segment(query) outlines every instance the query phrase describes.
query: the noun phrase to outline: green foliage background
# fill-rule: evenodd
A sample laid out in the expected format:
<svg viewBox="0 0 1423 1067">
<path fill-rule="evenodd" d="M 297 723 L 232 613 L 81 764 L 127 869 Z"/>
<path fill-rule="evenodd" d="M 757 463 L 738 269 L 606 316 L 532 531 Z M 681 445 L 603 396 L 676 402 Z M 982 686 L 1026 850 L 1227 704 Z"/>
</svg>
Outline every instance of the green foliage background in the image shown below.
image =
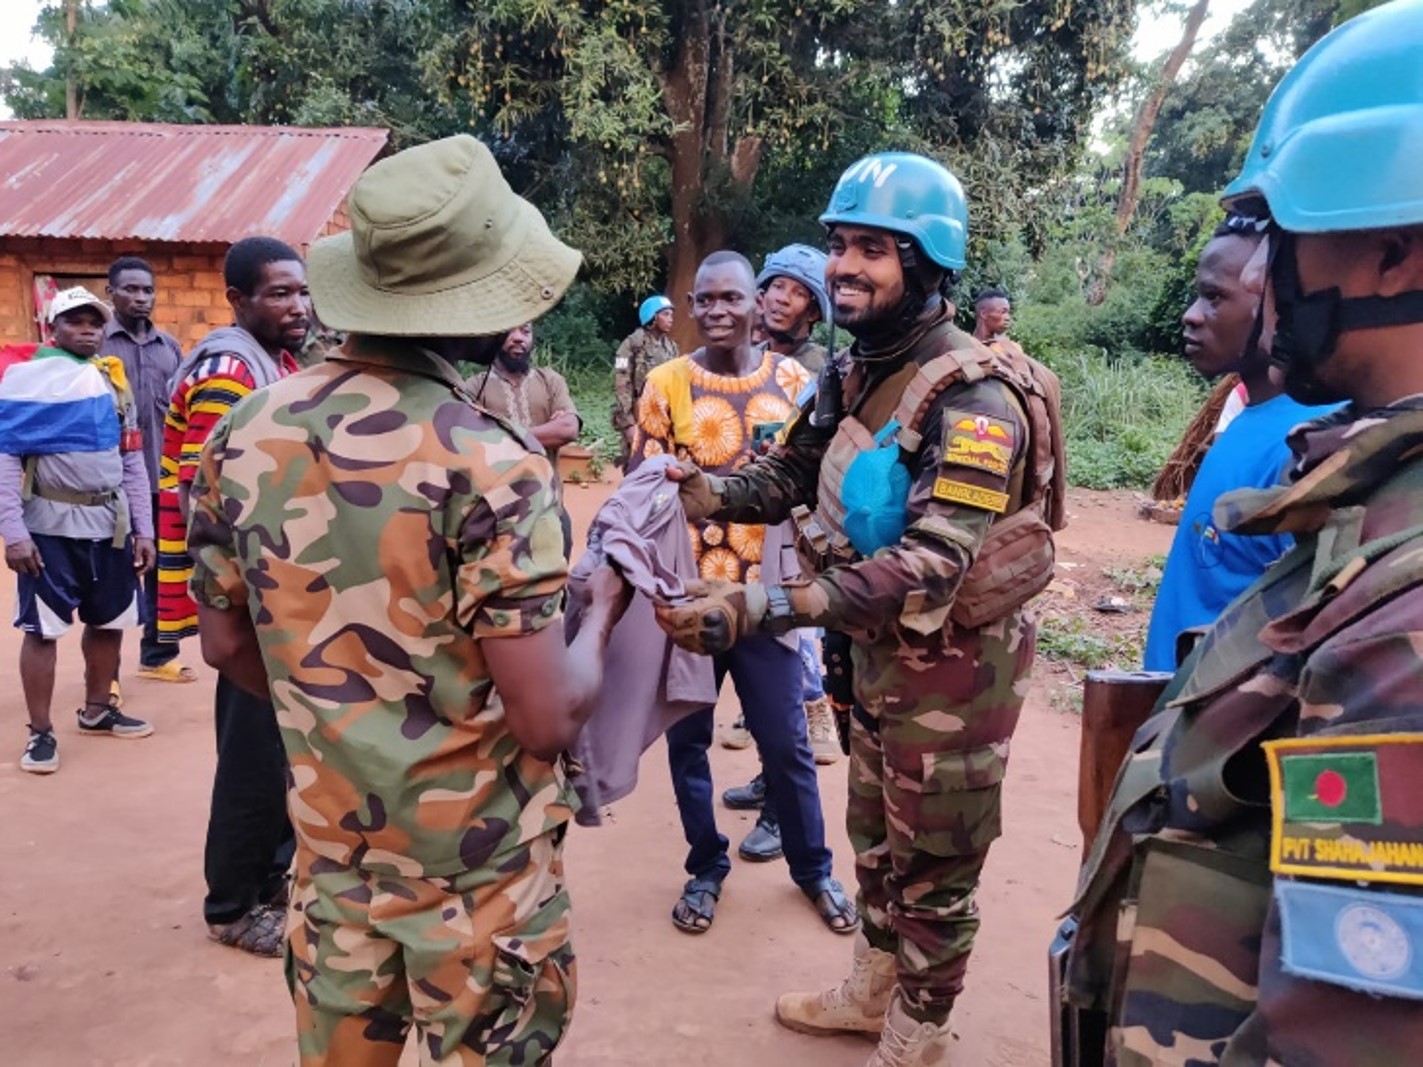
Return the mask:
<svg viewBox="0 0 1423 1067">
<path fill-rule="evenodd" d="M 1256 0 L 1193 56 L 1166 98 L 1148 150 L 1140 203 L 1128 232 L 1119 239 L 1113 221 L 1130 121 L 1162 63 L 1133 61 L 1127 43 L 1140 12 L 1173 12 L 1168 0 L 449 0 L 84 0 L 74 37 L 65 32 L 61 2 L 51 0 L 39 28 L 57 50 L 49 70 L 0 69 L 0 95 L 21 119 L 64 115 L 66 78 L 78 85 L 83 117 L 169 122 L 384 126 L 396 148 L 469 129 L 490 143 L 515 188 L 541 206 L 559 233 L 586 251 L 584 278 L 537 328 L 539 357 L 563 370 L 580 401 L 587 440 L 610 448 L 611 352 L 634 326 L 637 300 L 665 283 L 677 232 L 738 248 L 755 258 L 790 240 L 819 241 L 816 217 L 839 171 L 866 152 L 898 146 L 942 158 L 963 179 L 972 204 L 970 264 L 960 292 L 967 325 L 973 290 L 999 284 L 1013 294 L 1019 340 L 1063 376 L 1072 481 L 1092 487 L 1149 483 L 1205 392 L 1175 354 L 1197 253 L 1218 218 L 1217 193 L 1238 166 L 1267 93 L 1296 57 L 1334 23 L 1373 0 Z M 674 187 L 682 123 L 675 81 L 685 75 L 705 110 L 692 205 Z M 1109 248 L 1116 254 L 1104 301 L 1093 306 L 1084 298 Z M 693 215 L 694 229 L 676 231 L 677 211 Z"/>
</svg>

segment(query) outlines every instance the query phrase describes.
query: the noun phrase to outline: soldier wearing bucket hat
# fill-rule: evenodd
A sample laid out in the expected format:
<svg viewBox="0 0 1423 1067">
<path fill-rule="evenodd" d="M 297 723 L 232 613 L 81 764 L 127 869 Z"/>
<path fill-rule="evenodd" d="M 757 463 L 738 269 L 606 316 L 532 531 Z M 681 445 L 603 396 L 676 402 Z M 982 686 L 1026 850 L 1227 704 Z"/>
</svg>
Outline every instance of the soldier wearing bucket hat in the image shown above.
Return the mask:
<svg viewBox="0 0 1423 1067">
<path fill-rule="evenodd" d="M 351 336 L 341 351 L 239 403 L 204 450 L 191 534 L 204 656 L 245 688 L 272 693 L 291 767 L 291 807 L 298 845 L 289 962 L 302 1064 L 395 1064 L 413 1022 L 428 1064 L 543 1063 L 568 1026 L 576 986 L 560 845 L 575 802 L 560 761 L 599 689 L 606 638 L 627 602 L 622 580 L 606 567 L 594 576 L 591 612 L 566 648 L 561 617 L 566 570 L 554 473 L 537 441 L 473 404 L 451 362 L 492 359 L 505 332 L 552 309 L 579 269 L 580 255 L 553 237 L 536 209 L 512 193 L 484 144 L 460 135 L 408 150 L 370 167 L 349 195 L 350 233 L 319 241 L 310 251 L 310 285 L 321 321 Z"/>
<path fill-rule="evenodd" d="M 1293 534 L 1296 546 L 1230 605 L 1173 679 L 1125 759 L 1056 949 L 1061 965 L 1053 1005 L 1063 1064 L 1143 1065 L 1171 1062 L 1359 1067 L 1423 1063 L 1423 727 L 1419 636 L 1423 631 L 1423 187 L 1423 0 L 1398 0 L 1349 20 L 1313 46 L 1278 85 L 1265 108 L 1241 174 L 1225 191 L 1225 206 L 1272 220 L 1243 278 L 1262 294 L 1262 339 L 1288 394 L 1304 403 L 1346 399 L 1346 407 L 1290 431 L 1291 460 L 1282 485 L 1225 494 L 1214 509 L 1217 525 L 1236 536 Z"/>
</svg>

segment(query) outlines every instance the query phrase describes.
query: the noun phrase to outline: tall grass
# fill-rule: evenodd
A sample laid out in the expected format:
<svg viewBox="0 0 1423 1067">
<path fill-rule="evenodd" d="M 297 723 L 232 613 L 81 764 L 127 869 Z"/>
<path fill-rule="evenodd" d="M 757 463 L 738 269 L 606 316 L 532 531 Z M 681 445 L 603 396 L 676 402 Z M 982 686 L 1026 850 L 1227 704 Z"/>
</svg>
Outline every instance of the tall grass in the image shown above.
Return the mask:
<svg viewBox="0 0 1423 1067">
<path fill-rule="evenodd" d="M 1149 486 L 1205 398 L 1206 385 L 1184 361 L 1153 356 L 1111 361 L 1099 349 L 1068 353 L 1045 353 L 1038 356 L 1060 376 L 1062 387 L 1064 425 L 1067 442 L 1069 480 L 1073 485 L 1097 489 Z"/>
</svg>

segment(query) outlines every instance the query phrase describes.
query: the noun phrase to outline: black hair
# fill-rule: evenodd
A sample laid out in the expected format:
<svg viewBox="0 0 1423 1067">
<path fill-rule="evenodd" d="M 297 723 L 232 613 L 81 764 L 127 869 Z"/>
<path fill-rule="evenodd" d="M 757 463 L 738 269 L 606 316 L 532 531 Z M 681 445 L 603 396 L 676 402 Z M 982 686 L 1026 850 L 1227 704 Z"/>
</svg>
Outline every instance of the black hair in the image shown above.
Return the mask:
<svg viewBox="0 0 1423 1067">
<path fill-rule="evenodd" d="M 1268 217 L 1261 218 L 1252 215 L 1229 213 L 1226 217 L 1215 229 L 1212 234 L 1212 239 L 1230 236 L 1238 236 L 1253 240 L 1263 237 L 1271 222 Z"/>
<path fill-rule="evenodd" d="M 734 264 L 740 265 L 747 272 L 753 283 L 756 277 L 756 271 L 750 260 L 740 253 L 730 250 L 719 250 L 711 253 L 703 259 L 698 269 Z"/>
<path fill-rule="evenodd" d="M 227 286 L 250 296 L 254 293 L 261 277 L 262 270 L 267 264 L 277 262 L 303 262 L 300 254 L 288 244 L 277 239 L 263 236 L 240 239 L 229 248 L 224 263 L 224 279 Z"/>
<path fill-rule="evenodd" d="M 987 287 L 979 291 L 975 296 L 974 301 L 975 305 L 989 299 L 997 299 L 1010 300 L 1009 295 L 1005 290 L 999 287 Z"/>
<path fill-rule="evenodd" d="M 136 270 L 145 272 L 152 278 L 156 277 L 153 269 L 149 263 L 141 257 L 130 255 L 126 255 L 118 258 L 111 263 L 108 269 L 107 279 L 110 286 L 117 284 L 118 277 L 123 271 Z"/>
</svg>

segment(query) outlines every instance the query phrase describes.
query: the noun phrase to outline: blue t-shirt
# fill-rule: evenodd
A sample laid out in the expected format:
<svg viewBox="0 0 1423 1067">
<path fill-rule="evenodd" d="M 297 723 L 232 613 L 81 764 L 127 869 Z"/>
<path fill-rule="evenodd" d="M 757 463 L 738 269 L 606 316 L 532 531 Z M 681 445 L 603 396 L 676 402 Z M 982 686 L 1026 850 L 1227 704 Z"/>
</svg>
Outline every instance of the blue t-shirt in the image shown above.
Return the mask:
<svg viewBox="0 0 1423 1067">
<path fill-rule="evenodd" d="M 1246 407 L 1210 446 L 1189 492 L 1163 574 L 1148 633 L 1144 659 L 1147 670 L 1174 671 L 1176 638 L 1181 631 L 1214 623 L 1225 607 L 1294 544 L 1290 535 L 1251 536 L 1226 533 L 1217 528 L 1212 515 L 1216 501 L 1223 493 L 1242 488 L 1265 488 L 1278 484 L 1291 455 L 1284 438 L 1295 425 L 1324 415 L 1334 408 L 1302 405 L 1284 394 L 1260 404 Z"/>
</svg>

